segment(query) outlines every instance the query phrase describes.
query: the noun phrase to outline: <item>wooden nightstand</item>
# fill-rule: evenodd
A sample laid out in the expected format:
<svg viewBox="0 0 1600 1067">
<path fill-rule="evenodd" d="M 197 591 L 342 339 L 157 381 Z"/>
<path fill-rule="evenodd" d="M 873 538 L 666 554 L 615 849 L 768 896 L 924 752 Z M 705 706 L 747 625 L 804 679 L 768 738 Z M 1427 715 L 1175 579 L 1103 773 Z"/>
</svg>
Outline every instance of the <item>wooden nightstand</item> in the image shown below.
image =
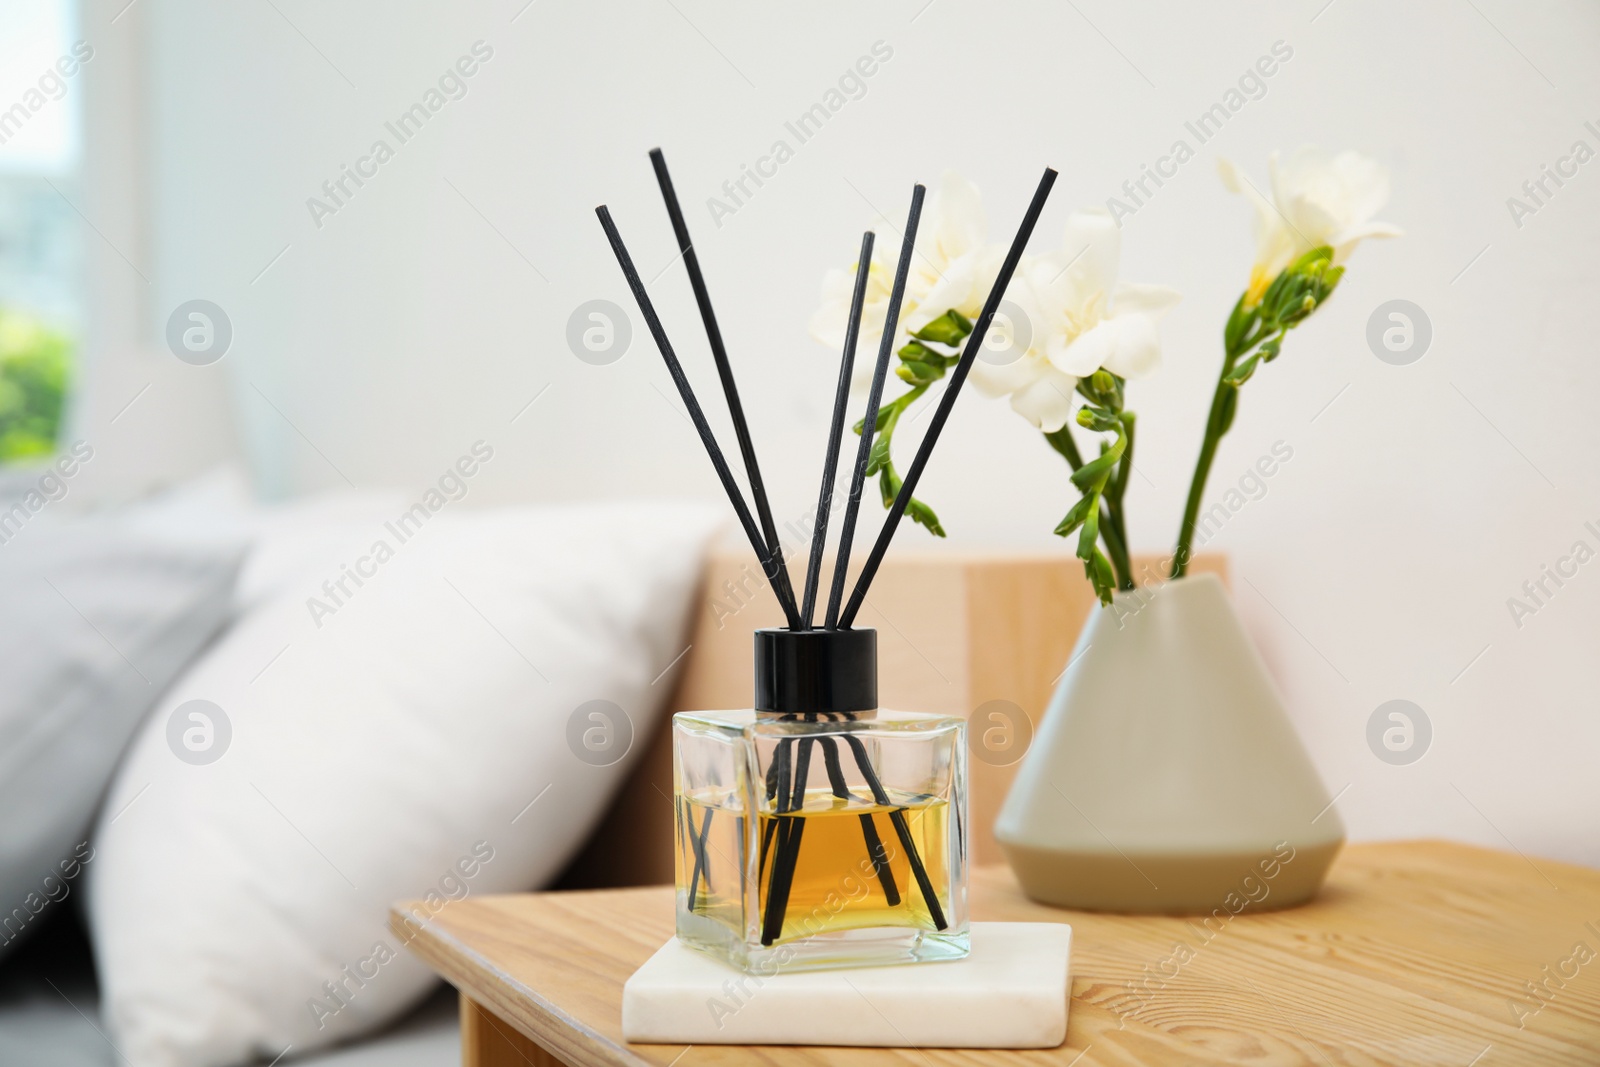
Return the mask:
<svg viewBox="0 0 1600 1067">
<path fill-rule="evenodd" d="M 1068 1041 L 1055 1050 L 1021 1052 L 706 1046 L 629 1045 L 621 1039 L 620 1006 L 623 981 L 673 933 L 672 891 L 668 886 L 463 899 L 419 924 L 399 905 L 390 918 L 395 933 L 461 992 L 463 1067 L 768 1064 L 849 1067 L 1003 1064 L 1342 1067 L 1357 1065 L 1480 1067 L 1522 1064 L 1589 1066 L 1600 1064 L 1600 871 L 1435 841 L 1351 846 L 1338 861 L 1320 899 L 1302 908 L 1221 918 L 1127 917 L 1049 909 L 1025 900 L 1006 868 L 983 868 L 972 877 L 973 919 L 1071 922 L 1075 931 Z"/>
</svg>

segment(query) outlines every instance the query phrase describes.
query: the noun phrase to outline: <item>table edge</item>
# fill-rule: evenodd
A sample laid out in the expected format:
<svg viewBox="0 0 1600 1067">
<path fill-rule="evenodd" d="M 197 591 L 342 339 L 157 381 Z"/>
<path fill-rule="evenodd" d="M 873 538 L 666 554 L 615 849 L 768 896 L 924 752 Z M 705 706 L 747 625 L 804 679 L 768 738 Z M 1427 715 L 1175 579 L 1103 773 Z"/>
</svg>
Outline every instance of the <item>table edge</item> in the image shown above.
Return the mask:
<svg viewBox="0 0 1600 1067">
<path fill-rule="evenodd" d="M 564 1011 L 441 928 L 425 920 L 419 921 L 404 909 L 423 904 L 419 901 L 406 901 L 390 906 L 388 927 L 401 941 L 403 947 L 414 954 L 439 976 L 521 1034 L 572 1067 L 654 1067 L 636 1054 L 625 1044 L 620 1044 Z M 546 1019 L 556 1033 L 545 1033 L 522 1022 L 516 1009 L 526 1006 L 508 1003 L 507 992 L 516 994 Z M 478 976 L 463 964 L 466 959 L 475 960 L 482 970 L 496 977 L 496 984 L 484 990 Z M 531 894 L 506 894 L 511 897 Z"/>
</svg>

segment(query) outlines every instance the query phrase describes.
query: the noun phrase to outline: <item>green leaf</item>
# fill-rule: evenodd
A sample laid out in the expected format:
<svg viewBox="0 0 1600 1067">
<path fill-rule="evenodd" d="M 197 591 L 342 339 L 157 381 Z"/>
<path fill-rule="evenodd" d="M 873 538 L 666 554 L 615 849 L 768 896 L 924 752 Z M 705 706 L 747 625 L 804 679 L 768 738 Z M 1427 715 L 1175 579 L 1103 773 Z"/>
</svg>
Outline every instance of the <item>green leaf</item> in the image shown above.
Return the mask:
<svg viewBox="0 0 1600 1067">
<path fill-rule="evenodd" d="M 1091 582 L 1102 605 L 1108 606 L 1112 603 L 1115 586 L 1115 577 L 1114 572 L 1107 558 L 1096 549 L 1093 558 L 1085 563 L 1086 574 Z"/>
<path fill-rule="evenodd" d="M 898 494 L 901 482 L 891 466 L 885 465 L 882 470 L 879 482 L 881 500 L 883 506 L 886 510 L 891 507 Z"/>
<path fill-rule="evenodd" d="M 881 500 L 885 508 L 891 509 L 902 488 L 903 481 L 895 470 L 892 460 L 892 438 L 900 416 L 927 391 L 927 384 L 920 384 L 879 409 L 875 430 L 875 436 L 868 454 L 867 475 L 878 474 Z M 923 525 L 935 536 L 944 537 L 945 533 L 935 513 L 928 506 L 913 498 L 909 500 L 904 514 L 917 524 Z M 861 424 L 857 425 L 857 433 L 861 432 Z M 908 363 L 901 370 L 912 365 Z"/>
<path fill-rule="evenodd" d="M 1098 492 L 1103 488 L 1106 480 L 1120 457 L 1122 450 L 1113 446 L 1113 448 L 1085 464 L 1071 475 L 1072 483 L 1081 490 Z"/>
<path fill-rule="evenodd" d="M 1289 281 L 1275 294 L 1271 308 L 1271 318 L 1279 328 L 1299 310 L 1305 295 L 1309 292 L 1310 286 L 1306 279 L 1298 277 L 1289 277 Z"/>
<path fill-rule="evenodd" d="M 1245 294 L 1241 294 L 1233 308 L 1225 328 L 1225 351 L 1232 353 L 1240 352 L 1242 340 L 1257 320 L 1259 315 L 1257 308 L 1247 308 L 1245 304 Z"/>
<path fill-rule="evenodd" d="M 913 497 L 908 503 L 905 515 L 915 523 L 928 529 L 935 536 L 945 538 L 946 534 L 937 516 L 932 509 L 920 501 Z"/>
<path fill-rule="evenodd" d="M 865 474 L 869 477 L 881 470 L 888 472 L 891 439 L 880 434 L 874 441 L 869 452 L 868 463 Z M 891 504 L 893 498 L 891 494 L 888 500 Z"/>
<path fill-rule="evenodd" d="M 1099 535 L 1099 494 L 1095 493 L 1085 498 L 1092 502 L 1080 531 L 1077 552 L 1079 558 L 1089 561 L 1098 551 L 1096 545 Z"/>
<path fill-rule="evenodd" d="M 1090 508 L 1094 505 L 1096 498 L 1092 494 L 1081 498 L 1068 512 L 1054 530 L 1055 534 L 1064 537 L 1069 536 L 1085 522 Z"/>
<path fill-rule="evenodd" d="M 1326 244 L 1312 248 L 1293 261 L 1284 273 L 1302 275 L 1319 271 L 1325 268 L 1331 262 L 1333 255 L 1333 249 Z"/>
<path fill-rule="evenodd" d="M 886 426 L 892 427 L 892 420 L 897 417 L 898 412 L 910 406 L 926 392 L 927 385 L 920 386 L 881 406 L 876 413 L 875 422 L 876 433 L 884 432 Z M 853 423 L 853 432 L 858 436 L 863 432 L 865 419 Z"/>
<path fill-rule="evenodd" d="M 1262 358 L 1259 353 L 1238 364 L 1224 377 L 1224 381 L 1236 389 L 1252 377 Z"/>
<path fill-rule="evenodd" d="M 913 497 L 908 502 L 903 516 L 924 527 L 936 536 L 945 538 L 946 534 L 935 512 L 923 502 Z M 883 505 L 887 510 L 892 507 L 903 486 L 903 482 L 894 472 L 892 466 L 885 466 L 879 481 L 880 493 Z"/>
<path fill-rule="evenodd" d="M 1283 295 L 1286 289 L 1295 283 L 1290 270 L 1286 268 L 1271 282 L 1261 298 L 1257 308 L 1258 313 L 1264 317 L 1275 317 Z"/>
</svg>

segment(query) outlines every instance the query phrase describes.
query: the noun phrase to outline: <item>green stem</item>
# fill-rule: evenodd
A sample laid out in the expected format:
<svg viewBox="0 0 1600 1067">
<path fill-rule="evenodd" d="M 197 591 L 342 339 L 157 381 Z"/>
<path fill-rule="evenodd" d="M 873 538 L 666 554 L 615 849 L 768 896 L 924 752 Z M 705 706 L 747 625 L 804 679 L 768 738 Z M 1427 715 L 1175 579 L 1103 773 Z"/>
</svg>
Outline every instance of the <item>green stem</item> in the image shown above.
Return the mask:
<svg viewBox="0 0 1600 1067">
<path fill-rule="evenodd" d="M 893 465 L 891 452 L 893 434 L 900 418 L 913 403 L 926 393 L 928 386 L 924 385 L 910 390 L 880 410 L 878 425 L 878 436 L 882 443 L 884 457 L 883 466 L 890 471 L 895 481 L 900 481 Z"/>
<path fill-rule="evenodd" d="M 1228 352 L 1215 390 L 1202 445 L 1188 495 L 1178 541 L 1169 576 L 1175 578 L 1184 577 L 1190 559 L 1198 514 L 1206 483 L 1222 433 L 1221 429 L 1227 393 L 1235 388 L 1225 381 L 1237 357 L 1236 353 Z"/>
<path fill-rule="evenodd" d="M 931 382 L 916 386 L 879 409 L 876 428 L 872 462 L 868 470 L 869 475 L 877 472 L 880 477 L 880 493 L 885 507 L 891 506 L 904 484 L 892 461 L 892 439 L 899 420 L 910 407 L 928 391 Z M 936 536 L 946 536 L 936 514 L 922 501 L 912 498 L 906 510 L 906 517 L 925 527 Z M 863 427 L 859 423 L 856 427 L 858 434 Z"/>
<path fill-rule="evenodd" d="M 1224 358 L 1207 421 L 1205 434 L 1192 478 L 1170 572 L 1172 578 L 1184 577 L 1191 559 L 1198 516 L 1208 478 L 1220 440 L 1230 430 L 1236 414 L 1240 387 L 1260 366 L 1277 358 L 1286 335 L 1331 296 L 1343 273 L 1343 267 L 1331 266 L 1333 250 L 1325 245 L 1311 249 L 1285 268 L 1271 283 L 1254 304 L 1247 304 L 1248 292 L 1238 298 L 1224 328 Z"/>
<path fill-rule="evenodd" d="M 1107 548 L 1107 554 L 1117 578 L 1118 589 L 1129 590 L 1134 588 L 1130 559 L 1126 547 L 1126 536 L 1120 512 L 1120 492 L 1114 505 L 1110 499 L 1102 498 L 1100 506 L 1108 521 L 1100 523 L 1100 531 Z M 1048 443 L 1067 460 L 1074 472 L 1084 465 L 1068 422 L 1055 432 L 1044 435 Z M 1128 445 L 1131 450 L 1132 413 L 1128 413 L 1124 416 Z M 1128 457 L 1124 452 L 1124 464 Z"/>
<path fill-rule="evenodd" d="M 1127 443 L 1114 484 L 1112 497 L 1120 508 L 1131 474 L 1134 450 L 1136 414 L 1130 411 L 1120 412 L 1120 418 L 1124 425 Z"/>
<path fill-rule="evenodd" d="M 1118 589 L 1124 591 L 1134 589 L 1130 558 L 1128 553 L 1120 508 L 1114 508 L 1108 498 L 1102 498 L 1101 507 L 1106 516 L 1107 521 L 1101 524 L 1100 531 L 1107 548 L 1107 554 L 1116 576 Z"/>
<path fill-rule="evenodd" d="M 1115 554 L 1112 558 L 1113 566 L 1117 573 L 1119 590 L 1128 591 L 1135 588 L 1127 545 L 1129 541 L 1125 524 L 1124 497 L 1132 469 L 1135 435 L 1136 414 L 1125 411 L 1119 414 L 1123 424 L 1126 443 L 1112 488 L 1112 519 L 1119 545 L 1121 560 L 1120 567 Z M 1108 540 L 1108 548 L 1112 543 Z"/>
<path fill-rule="evenodd" d="M 1078 470 L 1083 465 L 1083 461 L 1070 431 L 1070 423 L 1063 425 L 1060 429 L 1052 433 L 1045 434 L 1047 442 L 1057 451 L 1067 459 L 1073 471 Z"/>
<path fill-rule="evenodd" d="M 1206 484 L 1218 445 L 1231 424 L 1230 402 L 1236 405 L 1238 387 L 1228 383 L 1227 379 L 1238 360 L 1273 332 L 1269 326 L 1256 321 L 1230 347 L 1225 346 L 1224 360 L 1207 420 L 1205 434 L 1188 495 L 1177 545 L 1169 574 L 1170 578 L 1184 577 L 1190 560 L 1198 516 Z"/>
</svg>

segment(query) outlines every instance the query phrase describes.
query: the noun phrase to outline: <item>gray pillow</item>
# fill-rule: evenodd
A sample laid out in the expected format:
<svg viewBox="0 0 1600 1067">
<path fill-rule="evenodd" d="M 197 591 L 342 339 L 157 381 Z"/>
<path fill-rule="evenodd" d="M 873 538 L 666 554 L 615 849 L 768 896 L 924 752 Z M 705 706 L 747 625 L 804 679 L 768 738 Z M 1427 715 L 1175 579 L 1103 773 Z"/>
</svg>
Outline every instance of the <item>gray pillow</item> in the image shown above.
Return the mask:
<svg viewBox="0 0 1600 1067">
<path fill-rule="evenodd" d="M 33 515 L 22 529 L 0 530 L 0 837 L 0 956 L 4 954 L 74 891 L 84 866 L 94 861 L 88 833 L 100 799 L 133 732 L 165 688 L 227 620 L 230 594 L 246 546 L 240 538 L 198 534 L 152 515 L 152 508 L 133 508 L 118 514 L 59 523 Z"/>
</svg>

